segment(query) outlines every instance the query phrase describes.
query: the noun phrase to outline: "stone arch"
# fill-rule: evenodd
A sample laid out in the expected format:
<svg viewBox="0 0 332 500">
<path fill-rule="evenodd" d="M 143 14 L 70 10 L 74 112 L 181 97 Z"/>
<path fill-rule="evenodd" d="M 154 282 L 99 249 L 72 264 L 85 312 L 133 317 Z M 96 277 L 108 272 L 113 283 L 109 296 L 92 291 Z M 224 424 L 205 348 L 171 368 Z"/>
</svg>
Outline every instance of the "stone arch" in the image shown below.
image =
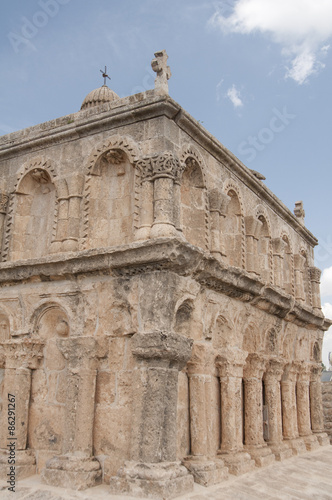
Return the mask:
<svg viewBox="0 0 332 500">
<path fill-rule="evenodd" d="M 57 215 L 57 191 L 55 182 L 56 172 L 51 162 L 40 158 L 36 158 L 22 167 L 18 173 L 13 191 L 10 195 L 3 251 L 3 261 L 7 260 L 9 253 L 12 260 L 32 258 L 37 258 L 47 254 L 55 231 Z"/>
<path fill-rule="evenodd" d="M 30 321 L 32 328 L 33 336 L 37 336 L 46 341 L 49 339 L 66 337 L 70 335 L 70 322 L 69 315 L 66 308 L 63 305 L 53 301 L 46 301 L 39 305 L 33 313 Z"/>
<path fill-rule="evenodd" d="M 294 295 L 294 258 L 291 244 L 289 235 L 286 231 L 282 232 L 280 237 L 284 243 L 283 250 L 283 279 L 282 286 L 286 292 L 291 295 Z"/>
<path fill-rule="evenodd" d="M 212 333 L 212 344 L 215 349 L 224 349 L 229 345 L 234 343 L 235 331 L 235 327 L 233 322 L 227 317 L 223 314 L 217 314 L 214 326 Z"/>
<path fill-rule="evenodd" d="M 202 157 L 195 147 L 187 145 L 182 148 L 180 160 L 182 167 L 179 172 L 180 194 L 180 225 L 184 235 L 188 242 L 204 249 L 208 248 L 209 223 L 208 212 L 208 200 L 206 184 L 206 168 Z"/>
<path fill-rule="evenodd" d="M 84 191 L 84 212 L 81 248 L 96 247 L 105 247 L 119 245 L 128 243 L 134 239 L 134 229 L 138 228 L 139 206 L 139 171 L 134 167 L 140 156 L 138 145 L 130 138 L 125 136 L 115 135 L 102 143 L 94 150 L 88 161 Z"/>
<path fill-rule="evenodd" d="M 257 205 L 255 212 L 255 216 L 262 224 L 260 227 L 258 238 L 258 248 L 259 270 L 261 276 L 264 282 L 272 284 L 273 282 L 273 256 L 271 235 L 272 235 L 270 219 L 267 215 L 265 208 L 261 205 Z"/>
<path fill-rule="evenodd" d="M 230 198 L 230 202 L 228 203 L 227 212 L 222 224 L 222 231 L 224 235 L 226 258 L 228 263 L 233 266 L 245 269 L 246 259 L 245 238 L 244 207 L 241 191 L 236 183 L 232 180 L 227 180 L 224 185 L 224 193 Z"/>
<path fill-rule="evenodd" d="M 194 308 L 194 304 L 193 299 L 189 298 L 183 299 L 182 297 L 180 304 L 176 307 L 174 328 L 177 333 L 187 336 L 190 336 L 190 323 L 192 319 L 192 316 Z"/>
</svg>

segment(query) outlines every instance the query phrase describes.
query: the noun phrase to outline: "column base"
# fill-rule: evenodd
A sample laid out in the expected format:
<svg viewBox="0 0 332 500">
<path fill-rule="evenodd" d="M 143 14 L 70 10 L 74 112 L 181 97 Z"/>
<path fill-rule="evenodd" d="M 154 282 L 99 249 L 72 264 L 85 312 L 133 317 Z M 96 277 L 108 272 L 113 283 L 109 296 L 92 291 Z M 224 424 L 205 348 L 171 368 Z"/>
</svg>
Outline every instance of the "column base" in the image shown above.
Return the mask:
<svg viewBox="0 0 332 500">
<path fill-rule="evenodd" d="M 102 480 L 102 473 L 100 464 L 95 458 L 80 458 L 73 456 L 61 456 L 50 459 L 46 464 L 46 468 L 42 470 L 41 475 L 42 482 L 48 485 L 57 486 L 61 485 L 64 488 L 68 488 L 76 490 L 83 490 L 100 484 Z"/>
<path fill-rule="evenodd" d="M 239 452 L 227 453 L 219 452 L 218 454 L 228 468 L 229 472 L 230 473 L 237 476 L 246 473 L 255 469 L 255 461 L 251 459 L 251 457 L 248 452 L 243 451 Z"/>
<path fill-rule="evenodd" d="M 261 467 L 267 466 L 271 464 L 275 461 L 275 457 L 270 448 L 266 445 L 263 445 L 259 446 L 245 446 L 245 450 L 249 453 L 251 457 L 255 462 L 256 466 Z"/>
<path fill-rule="evenodd" d="M 125 462 L 124 466 L 119 470 L 117 476 L 111 478 L 110 485 L 112 494 L 129 495 L 140 497 L 146 497 L 158 500 L 166 500 L 171 499 L 186 493 L 190 493 L 193 489 L 194 479 L 192 475 L 188 473 L 187 469 L 178 462 L 146 463 L 130 462 Z"/>
<path fill-rule="evenodd" d="M 9 454 L 7 450 L 0 449 L 0 480 L 9 480 L 7 475 L 11 472 L 10 467 L 14 465 L 15 467 L 15 480 L 26 478 L 36 474 L 36 460 L 34 454 L 31 450 L 15 450 L 15 464 L 8 464 Z"/>
<path fill-rule="evenodd" d="M 314 435 L 317 439 L 320 446 L 326 446 L 332 444 L 331 442 L 330 444 L 330 438 L 327 433 L 323 432 L 321 433 L 315 433 Z"/>
<path fill-rule="evenodd" d="M 219 459 L 214 461 L 200 458 L 192 457 L 187 457 L 183 462 L 183 464 L 194 477 L 194 481 L 199 484 L 206 487 L 214 485 L 220 483 L 228 478 L 228 469 L 225 465 L 223 460 Z"/>
<path fill-rule="evenodd" d="M 292 449 L 293 455 L 299 455 L 305 453 L 307 450 L 306 446 L 302 438 L 296 438 L 292 439 L 286 440 L 286 442 L 290 447 Z"/>
<path fill-rule="evenodd" d="M 283 442 L 282 443 L 274 444 L 273 443 L 269 444 L 269 446 L 277 461 L 282 461 L 286 459 L 290 458 L 293 456 L 293 452 L 289 445 Z"/>
<path fill-rule="evenodd" d="M 305 444 L 307 451 L 313 451 L 320 448 L 318 447 L 320 446 L 318 440 L 316 436 L 312 434 L 313 435 L 303 436 L 302 438 Z"/>
<path fill-rule="evenodd" d="M 182 239 L 184 239 L 183 233 L 177 230 L 174 225 L 167 223 L 158 222 L 153 224 L 150 231 L 150 238 L 153 239 L 164 237 L 176 237 Z"/>
</svg>

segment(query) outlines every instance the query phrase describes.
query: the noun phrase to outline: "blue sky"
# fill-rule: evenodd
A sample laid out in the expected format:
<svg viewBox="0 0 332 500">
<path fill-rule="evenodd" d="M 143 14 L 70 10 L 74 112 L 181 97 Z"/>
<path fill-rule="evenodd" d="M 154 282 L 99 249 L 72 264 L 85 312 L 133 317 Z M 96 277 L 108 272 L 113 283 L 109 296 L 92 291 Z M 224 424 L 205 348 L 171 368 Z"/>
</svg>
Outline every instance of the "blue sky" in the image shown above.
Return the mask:
<svg viewBox="0 0 332 500">
<path fill-rule="evenodd" d="M 86 94 L 103 83 L 99 70 L 107 65 L 111 78 L 110 87 L 122 97 L 154 87 L 154 75 L 150 66 L 154 52 L 166 48 L 173 77 L 169 80 L 170 95 L 178 102 L 249 167 L 265 174 L 267 186 L 292 210 L 296 201 L 303 200 L 306 213 L 306 226 L 319 238 L 320 244 L 316 251 L 316 263 L 323 271 L 322 291 L 326 314 L 332 316 L 332 240 L 330 191 L 332 183 L 331 113 L 332 47 L 332 0 L 226 0 L 222 1 L 174 0 L 96 0 L 90 2 L 79 0 L 14 0 L 3 3 L 0 22 L 0 61 L 1 69 L 0 92 L 0 135 L 78 111 Z M 328 350 L 332 351 L 332 332 L 327 334 L 324 361 Z"/>
</svg>

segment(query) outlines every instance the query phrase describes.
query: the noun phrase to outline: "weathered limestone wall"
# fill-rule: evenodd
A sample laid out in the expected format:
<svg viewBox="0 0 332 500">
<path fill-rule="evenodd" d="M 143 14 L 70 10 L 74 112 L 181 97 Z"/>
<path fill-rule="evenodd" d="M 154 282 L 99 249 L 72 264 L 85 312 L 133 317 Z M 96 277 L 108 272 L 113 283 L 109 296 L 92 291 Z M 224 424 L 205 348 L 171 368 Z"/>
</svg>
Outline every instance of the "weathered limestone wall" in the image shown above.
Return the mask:
<svg viewBox="0 0 332 500">
<path fill-rule="evenodd" d="M 332 445 L 332 382 L 322 382 L 322 395 L 323 401 L 324 423 L 324 427 L 325 431 L 328 435 Z"/>
</svg>

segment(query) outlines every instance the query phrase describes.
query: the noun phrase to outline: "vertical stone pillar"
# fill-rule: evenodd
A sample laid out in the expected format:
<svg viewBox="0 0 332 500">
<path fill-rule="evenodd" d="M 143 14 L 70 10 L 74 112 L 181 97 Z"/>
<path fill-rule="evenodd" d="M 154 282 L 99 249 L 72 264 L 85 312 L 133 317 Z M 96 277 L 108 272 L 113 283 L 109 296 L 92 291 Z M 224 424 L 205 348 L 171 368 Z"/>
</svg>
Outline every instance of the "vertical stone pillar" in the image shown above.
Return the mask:
<svg viewBox="0 0 332 500">
<path fill-rule="evenodd" d="M 309 389 L 310 399 L 310 404 L 311 426 L 312 431 L 317 438 L 320 445 L 325 445 L 329 444 L 329 439 L 327 435 L 324 431 L 323 404 L 322 406 L 321 378 L 321 363 L 313 363 L 311 366 L 310 387 Z"/>
<path fill-rule="evenodd" d="M 260 230 L 263 224 L 260 220 L 252 216 L 248 216 L 244 218 L 245 223 L 246 245 L 246 271 L 259 275 L 259 271 L 258 250 L 258 242 Z"/>
<path fill-rule="evenodd" d="M 48 461 L 41 475 L 43 482 L 50 485 L 57 485 L 78 490 L 89 488 L 101 482 L 101 469 L 100 464 L 93 456 L 93 433 L 97 364 L 98 358 L 106 356 L 107 350 L 106 345 L 92 337 L 73 337 L 57 340 L 57 346 L 67 361 L 67 398 L 65 412 L 65 430 L 63 450 L 63 454 Z"/>
<path fill-rule="evenodd" d="M 280 238 L 273 238 L 272 241 L 273 258 L 274 274 L 274 284 L 282 289 L 283 285 L 283 272 L 284 262 L 283 264 L 284 256 L 284 252 L 285 242 Z"/>
<path fill-rule="evenodd" d="M 150 238 L 151 227 L 153 223 L 153 185 L 152 176 L 153 172 L 152 167 L 152 162 L 151 158 L 137 160 L 135 165 L 139 173 L 140 184 L 139 203 L 139 225 L 135 235 L 135 240 L 145 240 Z"/>
<path fill-rule="evenodd" d="M 181 236 L 176 229 L 174 215 L 176 211 L 174 207 L 174 183 L 177 170 L 181 167 L 178 159 L 172 152 L 168 151 L 151 157 L 152 167 L 152 178 L 154 182 L 154 219 L 150 234 L 151 238 L 177 236 Z"/>
<path fill-rule="evenodd" d="M 183 463 L 193 475 L 197 483 L 207 486 L 219 483 L 228 476 L 228 470 L 224 465 L 223 460 L 212 460 L 208 458 L 209 450 L 209 424 L 211 408 L 211 375 L 209 372 L 213 366 L 210 345 L 198 342 L 194 344 L 191 358 L 187 365 L 187 370 L 189 381 L 189 401 L 191 453 Z"/>
<path fill-rule="evenodd" d="M 184 367 L 191 355 L 191 340 L 171 332 L 160 332 L 138 333 L 133 336 L 133 353 L 137 361 L 136 372 L 133 378 L 135 380 L 133 406 L 131 458 L 110 482 L 112 492 L 137 496 L 147 496 L 168 499 L 192 490 L 193 486 L 193 478 L 183 466 L 176 459 L 178 376 L 179 371 Z"/>
<path fill-rule="evenodd" d="M 62 251 L 63 243 L 67 237 L 68 225 L 68 209 L 69 205 L 68 192 L 68 187 L 66 179 L 58 179 L 55 183 L 56 187 L 57 195 L 58 208 L 55 240 L 52 241 L 51 246 L 51 253 L 56 253 Z"/>
<path fill-rule="evenodd" d="M 270 449 L 265 442 L 263 436 L 263 408 L 262 377 L 265 370 L 266 360 L 254 353 L 248 355 L 244 369 L 244 424 L 245 448 L 254 460 L 258 466 L 268 465 L 273 462 L 275 458 Z"/>
<path fill-rule="evenodd" d="M 242 387 L 243 367 L 248 353 L 234 348 L 227 348 L 216 360 L 217 368 L 219 373 L 221 390 L 221 446 L 219 454 L 226 464 L 232 474 L 238 475 L 247 472 L 255 467 L 255 463 L 247 452 L 244 451 L 243 444 L 243 400 Z"/>
<path fill-rule="evenodd" d="M 265 388 L 265 397 L 267 409 L 268 440 L 268 444 L 277 460 L 281 461 L 292 456 L 292 450 L 283 442 L 282 427 L 281 389 L 280 383 L 283 372 L 284 363 L 277 359 L 270 359 L 267 366 L 264 378 Z"/>
<path fill-rule="evenodd" d="M 84 179 L 83 175 L 75 175 L 67 178 L 68 189 L 69 193 L 68 198 L 68 219 L 66 239 L 63 243 L 62 248 L 65 251 L 77 251 L 78 249 L 80 232 L 81 206 L 81 202 L 84 183 Z"/>
<path fill-rule="evenodd" d="M 7 206 L 9 197 L 5 194 L 2 192 L 0 192 L 0 256 L 2 251 L 2 246 L 4 234 L 4 226 L 7 209 Z"/>
<path fill-rule="evenodd" d="M 3 397 L 3 408 L 1 420 L 0 449 L 0 478 L 6 480 L 9 472 L 8 455 L 10 449 L 15 450 L 15 457 L 16 479 L 30 476 L 36 474 L 36 464 L 35 457 L 32 451 L 27 449 L 27 441 L 29 421 L 29 408 L 31 389 L 31 371 L 37 368 L 43 356 L 44 343 L 30 339 L 21 341 L 8 341 L 1 344 L 1 349 L 3 353 L 5 367 Z M 8 412 L 10 408 L 15 413 L 15 429 L 9 430 Z"/>
<path fill-rule="evenodd" d="M 304 274 L 303 276 L 304 271 L 305 257 L 299 254 L 295 254 L 294 257 L 294 265 L 295 287 L 295 299 L 302 302 L 305 302 L 305 298 L 304 279 Z"/>
<path fill-rule="evenodd" d="M 296 385 L 298 366 L 296 363 L 288 363 L 285 367 L 281 383 L 282 404 L 283 424 L 283 432 L 284 438 L 292 449 L 294 454 L 298 454 L 306 450 L 303 440 L 299 438 L 297 419 Z"/>
<path fill-rule="evenodd" d="M 224 236 L 222 233 L 222 228 L 221 219 L 225 218 L 225 215 L 230 198 L 224 193 L 218 189 L 213 189 L 209 194 L 209 203 L 211 226 L 211 237 L 210 250 L 211 254 L 219 260 L 223 260 L 226 255 L 224 240 Z"/>
<path fill-rule="evenodd" d="M 318 443 L 316 437 L 312 433 L 311 429 L 310 408 L 309 386 L 310 382 L 310 365 L 306 364 L 301 364 L 298 375 L 296 396 L 297 394 L 297 408 L 298 426 L 299 436 L 302 437 L 305 443 L 307 450 L 311 451 L 318 448 Z"/>
<path fill-rule="evenodd" d="M 312 305 L 316 312 L 320 312 L 321 310 L 320 284 L 321 270 L 315 267 L 310 267 L 309 270 L 309 274 L 311 282 L 312 301 Z"/>
</svg>

